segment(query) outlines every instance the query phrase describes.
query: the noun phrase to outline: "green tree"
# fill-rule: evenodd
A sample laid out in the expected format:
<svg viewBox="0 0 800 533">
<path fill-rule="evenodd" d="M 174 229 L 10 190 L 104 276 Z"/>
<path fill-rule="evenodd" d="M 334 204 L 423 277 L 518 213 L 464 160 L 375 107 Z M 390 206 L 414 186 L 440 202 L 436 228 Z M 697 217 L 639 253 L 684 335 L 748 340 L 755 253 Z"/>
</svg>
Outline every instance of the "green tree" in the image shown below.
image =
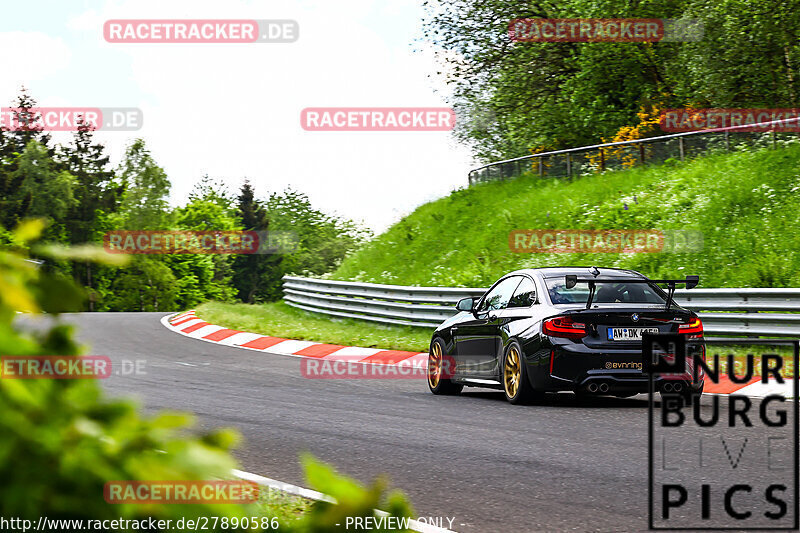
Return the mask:
<svg viewBox="0 0 800 533">
<path fill-rule="evenodd" d="M 92 127 L 80 120 L 71 145 L 64 147 L 61 151 L 61 157 L 68 170 L 76 177 L 75 198 L 77 202 L 70 213 L 69 228 L 71 243 L 78 244 L 94 241 L 97 236 L 95 224 L 98 216 L 98 211 L 112 212 L 117 209 L 119 197 L 122 191 L 122 186 L 115 178 L 114 172 L 109 167 L 109 157 L 105 152 L 104 145 L 94 142 Z"/>
<path fill-rule="evenodd" d="M 38 104 L 36 100 L 28 94 L 27 89 L 23 86 L 15 101 L 11 106 L 11 116 L 3 136 L 2 155 L 6 157 L 21 153 L 32 139 L 49 148 L 51 157 L 55 152 L 50 148 L 51 135 L 45 131 L 41 123 L 37 120 L 36 111 Z"/>
<path fill-rule="evenodd" d="M 455 136 L 470 145 L 482 161 L 524 155 L 532 148 L 563 148 L 596 143 L 612 136 L 625 126 L 636 126 L 639 110 L 656 107 L 791 107 L 797 105 L 800 62 L 800 9 L 790 0 L 761 3 L 748 0 L 654 0 L 642 3 L 623 0 L 567 0 L 563 2 L 516 0 L 429 0 L 424 35 L 442 50 L 442 75 L 453 89 L 453 103 L 460 115 Z M 619 18 L 700 19 L 706 34 L 698 41 L 641 43 L 512 42 L 508 33 L 509 21 L 519 18 Z"/>
<path fill-rule="evenodd" d="M 14 210 L 19 218 L 45 217 L 51 223 L 45 236 L 57 240 L 64 240 L 67 234 L 64 225 L 67 214 L 76 203 L 74 192 L 76 185 L 75 177 L 65 170 L 59 170 L 57 165 L 50 155 L 46 147 L 35 140 L 31 140 L 14 163 L 15 170 L 11 174 L 11 181 L 18 184 L 16 191 L 9 197 L 9 203 L 15 206 Z"/>
<path fill-rule="evenodd" d="M 208 175 L 204 175 L 199 181 L 195 183 L 189 195 L 189 202 L 200 200 L 213 203 L 226 210 L 233 211 L 235 203 L 235 199 L 223 181 L 211 179 Z"/>
<path fill-rule="evenodd" d="M 345 256 L 356 249 L 371 236 L 371 232 L 357 223 L 347 219 L 327 214 L 313 207 L 308 196 L 302 193 L 289 188 L 282 192 L 271 194 L 265 205 L 270 221 L 270 226 L 273 231 L 284 231 L 293 233 L 297 237 L 298 245 L 296 251 L 283 257 L 284 271 L 290 273 L 316 275 L 325 274 L 335 269 Z"/>
<path fill-rule="evenodd" d="M 165 261 L 178 276 L 178 308 L 188 308 L 210 299 L 225 301 L 232 300 L 237 293 L 231 282 L 233 258 L 227 255 L 180 254 L 163 257 Z M 212 182 L 206 175 L 195 185 L 189 197 L 189 202 L 175 211 L 177 229 L 195 231 L 234 231 L 242 229 L 235 210 L 225 187 L 220 182 Z"/>
<path fill-rule="evenodd" d="M 115 178 L 114 172 L 109 168 L 109 157 L 105 152 L 105 148 L 102 144 L 93 142 L 93 127 L 80 119 L 71 145 L 64 147 L 61 152 L 61 157 L 65 166 L 76 178 L 76 184 L 74 192 L 76 201 L 70 211 L 66 223 L 70 243 L 75 244 L 98 242 L 102 237 L 102 228 L 99 222 L 104 220 L 104 215 L 117 211 L 119 198 L 124 188 Z M 73 275 L 79 284 L 88 288 L 92 296 L 89 300 L 89 311 L 94 310 L 96 298 L 95 264 L 90 263 L 73 263 L 72 267 Z"/>
<path fill-rule="evenodd" d="M 167 199 L 170 188 L 170 183 L 163 169 L 157 165 L 142 139 L 136 139 L 129 145 L 116 173 L 123 189 L 118 211 L 107 215 L 103 213 L 95 221 L 95 226 L 106 231 L 113 229 L 130 230 L 170 230 L 170 213 Z M 99 267 L 96 277 L 96 299 L 101 310 L 142 311 L 146 310 L 161 311 L 175 309 L 178 292 L 176 277 L 162 256 L 146 255 L 136 255 L 128 268 L 123 270 Z"/>
<path fill-rule="evenodd" d="M 800 88 L 800 14 L 796 1 L 780 0 L 768 2 L 753 2 L 749 0 L 693 0 L 686 8 L 686 15 L 701 20 L 704 24 L 705 31 L 702 40 L 683 44 L 668 75 L 676 80 L 675 90 L 684 102 L 710 107 L 797 107 Z"/>
<path fill-rule="evenodd" d="M 168 200 L 171 184 L 164 170 L 157 165 L 142 139 L 137 139 L 127 147 L 124 159 L 117 172 L 120 179 L 126 188 L 120 206 L 120 227 L 127 230 L 144 230 L 167 229 L 169 225 L 169 212 Z"/>
<path fill-rule="evenodd" d="M 20 203 L 17 193 L 25 176 L 16 170 L 21 156 L 31 141 L 35 141 L 46 149 L 49 158 L 54 157 L 54 151 L 50 146 L 50 135 L 44 132 L 42 126 L 36 122 L 34 114 L 37 103 L 27 92 L 24 86 L 15 102 L 11 106 L 11 113 L 4 118 L 5 128 L 0 128 L 0 224 L 9 227 L 14 227 L 24 217 L 28 207 L 25 203 Z"/>
<path fill-rule="evenodd" d="M 247 303 L 274 299 L 275 287 L 280 284 L 282 273 L 281 264 L 283 259 L 281 255 L 247 254 L 242 254 L 235 257 L 233 263 L 233 275 L 232 282 L 238 293 L 238 298 Z M 245 231 L 259 231 L 264 237 L 269 229 L 269 221 L 266 210 L 260 202 L 256 200 L 254 190 L 246 179 L 242 186 L 238 200 L 238 215 Z"/>
<path fill-rule="evenodd" d="M 176 278 L 168 264 L 159 256 L 135 255 L 127 268 L 118 271 L 111 284 L 108 304 L 111 309 L 121 311 L 171 311 L 176 310 L 176 303 L 180 291 L 177 282 Z"/>
</svg>

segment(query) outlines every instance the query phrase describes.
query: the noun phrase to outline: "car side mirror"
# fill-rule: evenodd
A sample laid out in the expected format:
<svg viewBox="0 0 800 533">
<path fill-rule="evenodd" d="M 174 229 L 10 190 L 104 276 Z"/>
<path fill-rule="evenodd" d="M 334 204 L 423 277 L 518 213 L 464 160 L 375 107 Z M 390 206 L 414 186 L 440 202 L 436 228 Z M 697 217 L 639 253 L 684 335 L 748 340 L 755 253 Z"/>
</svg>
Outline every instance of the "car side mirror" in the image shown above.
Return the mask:
<svg viewBox="0 0 800 533">
<path fill-rule="evenodd" d="M 566 289 L 570 289 L 575 287 L 577 283 L 577 275 L 566 275 L 565 282 L 565 287 Z"/>
<path fill-rule="evenodd" d="M 455 308 L 460 311 L 464 311 L 471 312 L 474 306 L 474 301 L 472 297 L 468 297 L 459 300 Z"/>
</svg>

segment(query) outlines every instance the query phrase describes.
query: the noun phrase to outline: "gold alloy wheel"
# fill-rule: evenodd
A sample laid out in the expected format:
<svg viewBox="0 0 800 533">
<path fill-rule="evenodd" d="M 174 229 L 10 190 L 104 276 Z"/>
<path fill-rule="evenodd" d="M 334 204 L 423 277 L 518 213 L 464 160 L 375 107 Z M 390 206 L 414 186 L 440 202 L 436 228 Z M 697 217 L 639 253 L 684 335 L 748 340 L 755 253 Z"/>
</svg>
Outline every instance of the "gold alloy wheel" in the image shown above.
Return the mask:
<svg viewBox="0 0 800 533">
<path fill-rule="evenodd" d="M 434 342 L 432 345 L 428 360 L 428 382 L 430 387 L 435 389 L 439 383 L 441 372 L 442 353 L 441 346 L 438 342 Z"/>
<path fill-rule="evenodd" d="M 504 384 L 506 393 L 509 398 L 514 398 L 518 391 L 520 383 L 521 373 L 520 355 L 516 347 L 512 346 L 509 350 L 506 356 L 504 366 Z"/>
</svg>

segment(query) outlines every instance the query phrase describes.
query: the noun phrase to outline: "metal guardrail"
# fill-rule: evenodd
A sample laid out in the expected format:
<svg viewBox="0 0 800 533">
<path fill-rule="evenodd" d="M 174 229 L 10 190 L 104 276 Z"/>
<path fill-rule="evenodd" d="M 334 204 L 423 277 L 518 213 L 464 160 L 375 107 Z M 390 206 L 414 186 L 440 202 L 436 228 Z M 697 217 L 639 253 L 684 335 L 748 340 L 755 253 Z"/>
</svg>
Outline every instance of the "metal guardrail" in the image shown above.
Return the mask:
<svg viewBox="0 0 800 533">
<path fill-rule="evenodd" d="M 337 317 L 353 318 L 381 323 L 427 327 L 434 327 L 457 312 L 454 307 L 458 300 L 465 297 L 480 297 L 487 288 L 450 288 L 401 286 L 325 280 L 288 276 L 283 277 L 284 300 L 288 305 L 305 310 Z M 777 337 L 800 337 L 800 288 L 725 288 L 680 290 L 675 291 L 675 300 L 679 305 L 697 312 L 703 321 L 705 332 L 710 335 L 731 335 Z"/>
<path fill-rule="evenodd" d="M 676 133 L 667 135 L 607 143 L 543 152 L 489 163 L 471 170 L 468 175 L 469 186 L 482 182 L 513 178 L 529 172 L 540 177 L 568 178 L 618 168 L 628 168 L 640 164 L 662 162 L 672 158 L 683 161 L 686 157 L 714 151 L 730 151 L 732 146 L 744 144 L 777 146 L 779 140 L 798 139 L 797 132 L 776 132 L 777 127 L 790 125 L 797 129 L 800 118 L 790 118 L 780 120 Z M 759 127 L 770 133 L 751 131 Z M 531 165 L 528 170 L 523 171 L 523 163 Z"/>
<path fill-rule="evenodd" d="M 283 280 L 284 299 L 287 304 L 309 311 L 323 313 L 334 316 L 353 318 L 385 323 L 428 327 L 436 325 L 455 313 L 454 305 L 461 298 L 483 295 L 486 289 L 422 287 L 417 287 L 334 281 L 285 276 Z"/>
</svg>

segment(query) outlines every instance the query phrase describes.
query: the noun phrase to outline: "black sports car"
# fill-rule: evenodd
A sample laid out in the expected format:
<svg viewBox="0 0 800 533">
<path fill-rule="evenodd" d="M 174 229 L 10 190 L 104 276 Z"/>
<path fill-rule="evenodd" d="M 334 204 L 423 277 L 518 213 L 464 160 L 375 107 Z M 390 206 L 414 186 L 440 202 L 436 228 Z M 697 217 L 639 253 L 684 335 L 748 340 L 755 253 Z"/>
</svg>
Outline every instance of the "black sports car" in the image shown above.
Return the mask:
<svg viewBox="0 0 800 533">
<path fill-rule="evenodd" d="M 699 281 L 698 276 L 689 276 L 684 280 L 651 280 L 636 271 L 593 267 L 561 267 L 518 270 L 503 276 L 480 299 L 464 298 L 457 303 L 459 313 L 443 322 L 433 334 L 428 363 L 428 385 L 433 394 L 458 394 L 465 385 L 503 389 L 510 403 L 521 403 L 542 397 L 545 392 L 572 391 L 581 395 L 612 395 L 622 397 L 649 392 L 648 375 L 642 372 L 642 333 L 676 333 L 685 335 L 689 351 L 705 357 L 702 323 L 695 313 L 677 306 L 671 299 L 677 283 L 693 288 Z M 656 375 L 655 386 L 658 391 L 690 396 L 702 393 L 704 381 L 701 368 L 694 379 L 689 356 L 685 374 Z M 658 284 L 669 285 L 666 292 Z"/>
</svg>

